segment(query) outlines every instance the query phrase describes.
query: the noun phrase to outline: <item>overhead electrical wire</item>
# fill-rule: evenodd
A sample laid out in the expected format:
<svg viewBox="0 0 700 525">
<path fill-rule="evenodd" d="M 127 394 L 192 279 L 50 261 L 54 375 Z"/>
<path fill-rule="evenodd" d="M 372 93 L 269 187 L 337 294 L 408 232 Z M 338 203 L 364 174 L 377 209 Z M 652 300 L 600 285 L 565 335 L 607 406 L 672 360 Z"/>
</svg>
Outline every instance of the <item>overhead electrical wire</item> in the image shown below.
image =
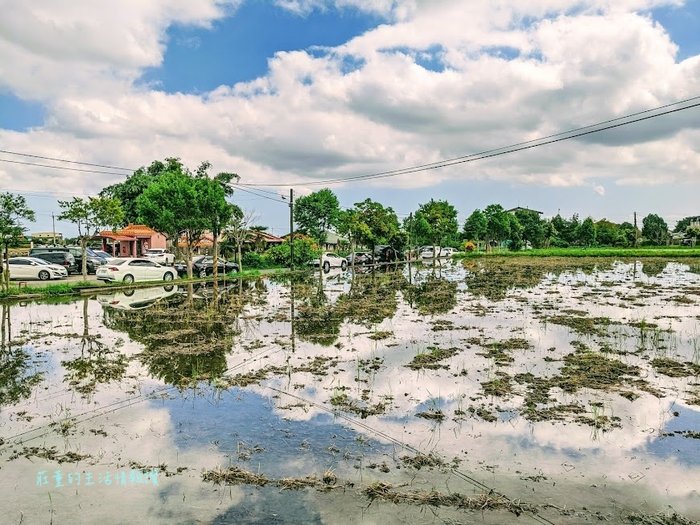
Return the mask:
<svg viewBox="0 0 700 525">
<path fill-rule="evenodd" d="M 333 178 L 324 180 L 298 181 L 275 183 L 236 183 L 235 185 L 239 190 L 244 191 L 243 187 L 255 188 L 259 191 L 271 194 L 277 193 L 262 188 L 269 187 L 283 187 L 328 185 L 393 177 L 442 168 L 486 159 L 543 146 L 613 129 L 694 108 L 700 106 L 700 102 L 680 107 L 673 107 L 700 100 L 700 96 L 694 96 L 686 99 L 577 128 L 501 147 L 429 163 L 391 170 L 361 175 Z M 135 169 L 32 154 L 0 149 L 1 153 L 45 160 L 133 172 Z M 78 172 L 123 176 L 124 173 L 52 165 L 0 158 L 0 162 Z M 270 197 L 263 197 L 280 202 L 286 201 Z"/>
<path fill-rule="evenodd" d="M 37 159 L 81 165 L 104 168 L 109 169 L 129 171 L 135 171 L 130 168 L 126 168 L 117 166 L 99 164 L 53 157 L 39 155 L 0 149 L 0 153 Z"/>
<path fill-rule="evenodd" d="M 495 157 L 593 134 L 697 107 L 700 106 L 700 102 L 681 107 L 659 112 L 661 110 L 700 99 L 700 95 L 687 99 L 593 124 L 546 136 L 501 147 L 430 163 L 368 174 L 313 181 L 297 181 L 282 183 L 239 183 L 240 186 L 255 187 L 280 187 L 324 185 L 392 177 L 437 169 L 441 168 Z M 639 118 L 633 118 L 641 115 L 647 115 Z M 652 115 L 646 114 L 656 112 Z M 618 122 L 622 120 L 626 122 Z"/>
</svg>

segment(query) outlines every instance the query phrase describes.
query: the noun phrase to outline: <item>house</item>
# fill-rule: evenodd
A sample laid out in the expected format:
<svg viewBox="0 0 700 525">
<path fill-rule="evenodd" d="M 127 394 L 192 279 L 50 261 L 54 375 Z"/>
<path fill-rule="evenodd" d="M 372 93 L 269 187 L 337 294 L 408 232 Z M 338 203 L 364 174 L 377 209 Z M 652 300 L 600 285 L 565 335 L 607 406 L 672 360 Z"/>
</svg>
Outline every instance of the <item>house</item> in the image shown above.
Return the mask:
<svg viewBox="0 0 700 525">
<path fill-rule="evenodd" d="M 191 246 L 193 255 L 200 255 L 204 253 L 209 254 L 213 251 L 214 235 L 209 231 L 205 231 L 197 241 Z M 182 235 L 179 239 L 177 245 L 178 249 L 184 252 L 187 246 L 187 240 L 185 235 Z M 219 236 L 219 241 L 222 239 Z"/>
<path fill-rule="evenodd" d="M 281 238 L 262 230 L 249 230 L 247 236 L 245 243 L 247 245 L 247 249 L 250 249 L 261 252 L 273 247 L 284 243 L 285 239 Z"/>
<path fill-rule="evenodd" d="M 145 250 L 156 248 L 166 249 L 167 238 L 162 234 L 145 225 L 141 225 L 129 224 L 128 226 L 116 231 L 107 230 L 99 233 L 102 244 L 102 250 L 119 257 L 136 257 L 142 255 Z"/>
<path fill-rule="evenodd" d="M 519 206 L 505 211 L 507 212 L 505 213 L 515 213 L 518 211 L 528 212 L 537 214 L 539 216 L 543 215 L 543 212 L 532 209 L 520 207 Z"/>
<path fill-rule="evenodd" d="M 63 237 L 62 233 L 58 232 L 37 232 L 30 235 L 32 241 L 41 243 L 52 242 L 63 242 Z"/>
<path fill-rule="evenodd" d="M 326 234 L 326 238 L 324 246 L 324 250 L 328 250 L 333 251 L 337 250 L 343 246 L 348 246 L 348 240 L 339 236 L 336 232 L 327 231 Z"/>
</svg>

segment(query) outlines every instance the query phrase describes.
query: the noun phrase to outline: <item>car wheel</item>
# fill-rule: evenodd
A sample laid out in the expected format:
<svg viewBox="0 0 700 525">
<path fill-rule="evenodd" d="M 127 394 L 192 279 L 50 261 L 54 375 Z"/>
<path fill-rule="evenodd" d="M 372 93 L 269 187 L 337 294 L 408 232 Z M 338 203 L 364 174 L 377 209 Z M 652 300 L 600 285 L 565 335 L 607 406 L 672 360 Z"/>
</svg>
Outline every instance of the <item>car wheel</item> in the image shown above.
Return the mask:
<svg viewBox="0 0 700 525">
<path fill-rule="evenodd" d="M 134 281 L 134 276 L 130 274 L 128 274 L 124 276 L 123 281 L 125 283 L 133 283 Z"/>
<path fill-rule="evenodd" d="M 323 265 L 323 269 L 326 273 L 330 271 L 330 267 L 331 267 L 329 262 L 327 260 Z"/>
<path fill-rule="evenodd" d="M 207 273 L 205 269 L 203 269 L 199 271 L 199 277 L 201 278 L 205 278 L 207 277 Z"/>
<path fill-rule="evenodd" d="M 343 260 L 341 264 L 341 268 L 344 272 L 346 270 L 348 265 L 347 262 L 348 261 Z"/>
<path fill-rule="evenodd" d="M 173 274 L 170 272 L 166 272 L 164 275 L 163 280 L 166 281 L 172 281 L 174 278 Z"/>
<path fill-rule="evenodd" d="M 50 278 L 50 274 L 48 271 L 44 270 L 43 270 L 39 272 L 38 277 L 39 279 L 43 281 L 51 279 Z"/>
</svg>

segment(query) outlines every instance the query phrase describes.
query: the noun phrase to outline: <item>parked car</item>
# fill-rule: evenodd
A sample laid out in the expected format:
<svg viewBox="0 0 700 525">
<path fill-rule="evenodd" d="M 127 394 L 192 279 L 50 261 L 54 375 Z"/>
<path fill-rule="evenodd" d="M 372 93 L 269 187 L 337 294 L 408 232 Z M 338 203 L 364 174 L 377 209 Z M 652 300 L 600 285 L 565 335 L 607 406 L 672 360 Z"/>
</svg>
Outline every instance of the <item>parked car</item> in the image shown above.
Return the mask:
<svg viewBox="0 0 700 525">
<path fill-rule="evenodd" d="M 213 256 L 200 256 L 193 258 L 192 263 L 193 276 L 203 278 L 213 275 Z M 233 272 L 238 272 L 239 268 L 238 264 L 226 261 L 223 257 L 219 257 L 217 266 L 218 268 L 218 274 L 221 275 Z M 173 265 L 179 276 L 183 277 L 187 275 L 187 263 L 183 261 L 179 261 Z"/>
<path fill-rule="evenodd" d="M 346 258 L 348 265 L 352 265 L 354 260 L 354 264 L 359 265 L 372 263 L 372 255 L 368 252 L 356 252 L 349 254 Z"/>
<path fill-rule="evenodd" d="M 449 247 L 431 246 L 427 246 L 421 248 L 419 252 L 421 258 L 425 259 L 440 258 L 444 258 L 451 257 L 455 252 L 454 248 Z"/>
<path fill-rule="evenodd" d="M 68 274 L 66 268 L 35 257 L 13 257 L 8 259 L 10 279 L 37 279 L 41 280 L 58 279 L 66 278 Z"/>
<path fill-rule="evenodd" d="M 374 251 L 374 263 L 389 263 L 398 261 L 404 259 L 401 253 L 390 245 L 376 245 Z"/>
<path fill-rule="evenodd" d="M 120 258 L 98 268 L 96 275 L 98 280 L 107 281 L 122 281 L 126 283 L 130 283 L 136 281 L 145 281 L 158 280 L 171 281 L 178 275 L 174 269 L 161 265 L 151 260 L 144 258 Z"/>
<path fill-rule="evenodd" d="M 174 264 L 174 256 L 175 255 L 164 249 L 155 248 L 143 251 L 143 257 L 148 258 L 160 264 L 165 265 L 170 265 Z"/>
<path fill-rule="evenodd" d="M 58 265 L 66 269 L 67 274 L 74 273 L 78 273 L 81 271 L 73 255 L 68 252 L 39 252 L 34 255 L 34 257 L 41 259 L 49 263 Z"/>
<path fill-rule="evenodd" d="M 320 263 L 324 271 L 327 272 L 332 268 L 340 268 L 345 271 L 348 265 L 348 261 L 344 258 L 332 252 L 324 252 L 320 258 L 316 258 L 307 264 L 318 267 Z"/>
<path fill-rule="evenodd" d="M 41 253 L 67 252 L 71 254 L 75 259 L 77 266 L 74 273 L 81 273 L 82 269 L 82 248 L 78 246 L 48 246 L 44 247 L 35 247 L 30 250 L 29 255 L 32 256 L 36 256 Z M 86 250 L 86 260 L 87 272 L 90 274 L 95 274 L 98 267 L 104 265 L 108 261 L 98 256 L 92 249 L 88 248 Z"/>
<path fill-rule="evenodd" d="M 115 257 L 107 252 L 97 249 L 91 249 L 92 251 L 96 256 L 101 258 L 108 262 Z"/>
</svg>

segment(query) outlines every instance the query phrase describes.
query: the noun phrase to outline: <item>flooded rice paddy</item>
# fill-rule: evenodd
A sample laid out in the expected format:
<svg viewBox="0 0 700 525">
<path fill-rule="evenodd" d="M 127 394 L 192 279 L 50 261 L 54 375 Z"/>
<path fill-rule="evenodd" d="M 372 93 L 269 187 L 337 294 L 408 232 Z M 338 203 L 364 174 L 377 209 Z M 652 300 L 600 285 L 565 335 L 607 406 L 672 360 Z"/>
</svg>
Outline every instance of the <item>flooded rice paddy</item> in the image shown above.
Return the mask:
<svg viewBox="0 0 700 525">
<path fill-rule="evenodd" d="M 700 262 L 526 259 L 487 259 L 428 266 L 391 268 L 369 273 L 317 275 L 223 283 L 218 287 L 168 286 L 56 301 L 3 304 L 0 386 L 0 523 L 451 523 L 582 523 L 683 524 L 700 521 Z"/>
</svg>

